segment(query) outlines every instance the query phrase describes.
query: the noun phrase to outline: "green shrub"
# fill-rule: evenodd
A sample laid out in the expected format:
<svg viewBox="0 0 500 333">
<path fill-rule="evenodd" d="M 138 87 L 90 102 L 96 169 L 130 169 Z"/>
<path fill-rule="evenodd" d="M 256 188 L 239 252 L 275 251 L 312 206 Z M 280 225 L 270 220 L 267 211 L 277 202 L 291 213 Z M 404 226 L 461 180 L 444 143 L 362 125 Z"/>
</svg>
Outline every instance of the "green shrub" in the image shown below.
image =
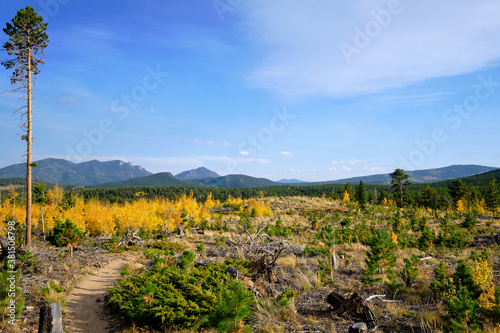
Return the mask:
<svg viewBox="0 0 500 333">
<path fill-rule="evenodd" d="M 465 217 L 461 224 L 462 226 L 463 227 L 470 230 L 471 229 L 477 224 L 477 220 L 472 213 L 468 212 L 469 213 L 466 213 Z"/>
<path fill-rule="evenodd" d="M 39 265 L 40 265 L 40 261 L 38 257 L 32 255 L 34 254 L 29 250 L 28 250 L 23 254 L 19 253 L 18 252 L 17 257 L 19 260 L 18 264 L 20 269 L 24 272 L 26 271 L 30 273 L 40 272 Z"/>
<path fill-rule="evenodd" d="M 191 270 L 194 266 L 195 258 L 196 260 L 196 255 L 194 252 L 190 251 L 184 251 L 181 259 L 179 264 L 179 268 L 187 272 Z"/>
<path fill-rule="evenodd" d="M 372 236 L 367 243 L 371 250 L 367 254 L 367 259 L 365 259 L 368 266 L 365 276 L 362 277 L 362 282 L 370 284 L 382 279 L 378 277 L 374 277 L 375 274 L 383 274 L 385 269 L 394 267 L 396 260 L 394 253 L 396 245 L 392 240 L 387 230 L 378 229 L 373 232 Z"/>
<path fill-rule="evenodd" d="M 436 243 L 440 245 L 455 249 L 457 248 L 462 249 L 469 246 L 469 245 L 473 244 L 473 237 L 468 230 L 461 229 L 457 224 L 452 223 L 447 219 L 446 219 L 440 223 L 440 231 L 438 236 L 436 239 Z"/>
<path fill-rule="evenodd" d="M 445 267 L 445 263 L 444 261 L 440 261 L 439 265 L 435 267 L 433 271 L 434 275 L 434 277 L 430 284 L 430 288 L 436 292 L 436 294 L 440 294 L 444 292 L 446 290 L 447 282 L 447 272 Z"/>
<path fill-rule="evenodd" d="M 189 267 L 192 259 L 190 254 L 186 253 L 184 257 L 185 261 L 183 264 L 167 266 L 155 266 L 148 272 L 138 275 L 129 275 L 124 279 L 118 280 L 118 287 L 110 288 L 109 293 L 106 297 L 111 307 L 118 311 L 138 324 L 147 325 L 153 328 L 162 330 L 168 327 L 187 329 L 197 331 L 205 328 L 216 327 L 226 332 L 243 326 L 242 321 L 249 313 L 249 306 L 253 299 L 253 295 L 240 285 L 240 281 L 233 281 L 224 273 L 227 266 L 218 264 L 209 266 L 193 267 L 188 271 L 179 266 Z"/>
<path fill-rule="evenodd" d="M 176 242 L 164 241 L 157 241 L 155 242 L 150 244 L 146 247 L 151 248 L 158 249 L 166 251 L 171 251 L 180 252 L 185 250 L 186 246 L 182 244 Z"/>
<path fill-rule="evenodd" d="M 53 245 L 60 247 L 64 247 L 66 246 L 73 247 L 80 243 L 84 238 L 83 232 L 79 230 L 79 229 L 73 222 L 68 219 L 65 220 L 67 221 L 63 222 L 61 220 L 57 221 L 55 227 L 48 233 L 47 240 Z"/>
<path fill-rule="evenodd" d="M 236 258 L 229 258 L 229 257 L 225 259 L 224 264 L 235 267 L 242 275 L 249 276 L 251 273 L 252 266 L 252 262 L 248 260 Z"/>
<path fill-rule="evenodd" d="M 210 320 L 213 324 L 218 323 L 218 328 L 220 332 L 252 332 L 251 327 L 245 325 L 243 321 L 251 312 L 251 305 L 254 301 L 253 294 L 247 290 L 238 280 L 230 280 L 226 288 L 221 292 L 220 301 L 214 312 Z"/>
<path fill-rule="evenodd" d="M 479 331 L 479 327 L 477 321 L 475 305 L 478 302 L 472 298 L 471 295 L 465 286 L 461 286 L 457 294 L 448 304 L 446 308 L 448 312 L 445 314 L 444 319 L 447 325 L 444 325 L 444 333 L 457 333 Z"/>
<path fill-rule="evenodd" d="M 418 266 L 420 262 L 420 260 L 417 255 L 412 255 L 411 259 L 405 258 L 404 261 L 405 265 L 403 268 L 400 272 L 401 277 L 405 282 L 406 288 L 410 288 L 415 281 L 418 275 Z"/>
<path fill-rule="evenodd" d="M 200 253 L 204 251 L 205 249 L 205 244 L 203 243 L 201 243 L 197 245 L 196 248 L 196 252 Z"/>
</svg>

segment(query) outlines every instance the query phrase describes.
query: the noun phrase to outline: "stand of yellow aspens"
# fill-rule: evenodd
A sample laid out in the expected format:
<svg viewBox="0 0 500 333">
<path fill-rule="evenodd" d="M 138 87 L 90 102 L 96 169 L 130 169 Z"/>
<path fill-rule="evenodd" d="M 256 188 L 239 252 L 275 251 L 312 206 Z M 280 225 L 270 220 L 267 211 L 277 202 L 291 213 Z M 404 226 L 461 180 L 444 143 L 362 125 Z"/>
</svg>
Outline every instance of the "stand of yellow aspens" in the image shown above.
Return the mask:
<svg viewBox="0 0 500 333">
<path fill-rule="evenodd" d="M 223 205 L 219 200 L 214 200 L 210 194 L 204 202 L 199 202 L 192 193 L 183 195 L 174 200 L 155 198 L 144 198 L 139 192 L 136 200 L 124 203 L 105 203 L 95 199 L 85 200 L 76 194 L 71 205 L 60 205 L 63 201 L 63 192 L 60 188 L 56 187 L 48 192 L 47 196 L 49 200 L 43 207 L 43 227 L 46 232 L 52 229 L 56 221 L 69 219 L 78 226 L 80 230 L 88 232 L 93 235 L 104 234 L 108 235 L 120 231 L 143 228 L 148 231 L 157 231 L 167 228 L 171 231 L 175 230 L 184 220 L 198 222 L 211 219 L 215 208 L 225 205 L 232 206 L 238 205 L 240 209 L 236 210 L 234 214 L 246 214 L 253 216 L 271 216 L 272 212 L 266 200 L 262 198 L 253 198 L 246 200 L 229 197 Z M 0 208 L 0 222 L 14 219 L 22 224 L 25 219 L 26 213 L 23 205 L 16 201 L 14 193 L 11 198 L 4 201 Z M 34 202 L 32 213 L 32 218 L 35 226 L 42 230 L 42 206 Z"/>
</svg>

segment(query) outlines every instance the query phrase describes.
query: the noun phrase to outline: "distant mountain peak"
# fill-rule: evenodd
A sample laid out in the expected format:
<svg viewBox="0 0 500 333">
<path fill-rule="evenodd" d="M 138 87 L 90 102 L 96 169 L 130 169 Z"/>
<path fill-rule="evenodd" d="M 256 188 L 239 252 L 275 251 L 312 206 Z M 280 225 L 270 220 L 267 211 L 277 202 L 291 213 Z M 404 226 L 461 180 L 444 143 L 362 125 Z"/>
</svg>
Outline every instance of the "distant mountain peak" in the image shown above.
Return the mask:
<svg viewBox="0 0 500 333">
<path fill-rule="evenodd" d="M 180 173 L 174 176 L 176 178 L 180 180 L 202 179 L 205 178 L 216 178 L 220 177 L 220 175 L 204 167 L 199 167 L 199 168 L 188 170 Z"/>
<path fill-rule="evenodd" d="M 52 158 L 49 158 L 37 161 L 37 167 L 33 168 L 33 178 L 37 179 L 44 182 L 63 185 L 94 185 L 107 182 L 128 180 L 129 179 L 151 175 L 152 173 L 139 166 L 135 166 L 131 163 L 118 160 L 102 162 L 94 160 L 78 163 L 74 163 L 68 160 Z M 24 177 L 26 170 L 26 163 L 20 163 L 0 169 L 0 178 Z"/>
<path fill-rule="evenodd" d="M 276 182 L 280 183 L 289 184 L 305 183 L 306 182 L 296 179 L 282 179 Z"/>
</svg>

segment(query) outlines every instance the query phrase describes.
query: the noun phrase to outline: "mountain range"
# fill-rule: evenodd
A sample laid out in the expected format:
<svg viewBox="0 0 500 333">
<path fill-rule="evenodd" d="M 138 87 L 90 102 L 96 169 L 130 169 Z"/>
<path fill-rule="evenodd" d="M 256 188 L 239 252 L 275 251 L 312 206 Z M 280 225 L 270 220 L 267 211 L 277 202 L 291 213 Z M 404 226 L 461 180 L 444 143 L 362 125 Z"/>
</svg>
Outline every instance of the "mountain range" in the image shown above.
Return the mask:
<svg viewBox="0 0 500 333">
<path fill-rule="evenodd" d="M 316 182 L 304 182 L 297 179 L 283 179 L 277 182 L 264 178 L 257 178 L 245 175 L 231 175 L 221 176 L 213 171 L 203 167 L 182 172 L 174 176 L 169 172 L 152 173 L 139 166 L 117 160 L 106 162 L 100 162 L 96 160 L 79 163 L 74 163 L 61 159 L 49 158 L 35 162 L 38 166 L 33 169 L 33 178 L 45 182 L 63 185 L 87 185 L 111 188 L 131 186 L 183 186 L 187 185 L 242 188 L 279 185 L 277 186 L 289 185 L 300 186 L 330 184 L 341 184 L 345 183 L 358 184 L 361 180 L 366 184 L 390 184 L 391 180 L 389 174 L 381 174 L 328 181 Z M 413 183 L 423 183 L 443 181 L 451 179 L 467 177 L 498 169 L 496 168 L 477 165 L 454 165 L 446 167 L 433 169 L 411 171 L 406 171 Z M 0 168 L 0 178 L 19 178 L 25 177 L 26 165 L 22 163 Z"/>
<path fill-rule="evenodd" d="M 174 176 L 176 178 L 180 180 L 188 180 L 204 178 L 216 178 L 221 176 L 215 172 L 208 169 L 204 167 L 199 167 L 199 168 L 186 171 L 180 173 Z"/>
<path fill-rule="evenodd" d="M 498 169 L 499 168 L 476 165 L 451 165 L 453 166 L 431 169 L 409 171 L 405 171 L 409 176 L 409 180 L 414 183 L 425 183 L 443 181 L 451 179 L 461 178 L 487 172 Z M 365 184 L 391 184 L 391 178 L 389 174 L 378 174 L 374 175 L 355 177 L 331 181 L 308 183 L 309 185 L 336 184 L 346 184 L 344 183 L 358 184 L 361 180 Z"/>
<path fill-rule="evenodd" d="M 124 180 L 152 175 L 152 173 L 139 166 L 135 166 L 129 163 L 118 160 L 103 162 L 95 160 L 79 163 L 75 163 L 62 159 L 48 158 L 34 162 L 38 165 L 33 168 L 33 178 L 49 183 L 63 185 L 93 185 L 101 183 Z M 0 169 L 0 178 L 7 178 L 26 177 L 26 163 L 16 164 Z"/>
</svg>

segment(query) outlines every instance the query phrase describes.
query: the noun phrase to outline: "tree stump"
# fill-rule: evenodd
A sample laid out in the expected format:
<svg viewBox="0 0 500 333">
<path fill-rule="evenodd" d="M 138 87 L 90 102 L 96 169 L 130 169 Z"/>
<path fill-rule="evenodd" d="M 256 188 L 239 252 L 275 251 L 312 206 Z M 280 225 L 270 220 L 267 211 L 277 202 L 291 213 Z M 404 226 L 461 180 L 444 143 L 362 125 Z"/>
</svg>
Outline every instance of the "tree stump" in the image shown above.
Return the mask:
<svg viewBox="0 0 500 333">
<path fill-rule="evenodd" d="M 60 303 L 54 302 L 48 303 L 43 304 L 40 310 L 39 324 L 38 333 L 63 333 L 62 325 L 61 308 Z"/>
<path fill-rule="evenodd" d="M 349 329 L 348 333 L 366 333 L 367 331 L 367 325 L 364 323 L 354 323 Z"/>
<path fill-rule="evenodd" d="M 331 292 L 327 297 L 327 303 L 328 303 L 332 306 L 334 311 L 340 309 L 345 300 L 344 296 L 339 293 L 335 292 Z"/>
<path fill-rule="evenodd" d="M 235 268 L 236 267 L 230 266 L 226 269 L 225 273 L 229 275 L 232 278 L 237 278 L 239 274 L 238 273 L 237 269 Z"/>
</svg>

